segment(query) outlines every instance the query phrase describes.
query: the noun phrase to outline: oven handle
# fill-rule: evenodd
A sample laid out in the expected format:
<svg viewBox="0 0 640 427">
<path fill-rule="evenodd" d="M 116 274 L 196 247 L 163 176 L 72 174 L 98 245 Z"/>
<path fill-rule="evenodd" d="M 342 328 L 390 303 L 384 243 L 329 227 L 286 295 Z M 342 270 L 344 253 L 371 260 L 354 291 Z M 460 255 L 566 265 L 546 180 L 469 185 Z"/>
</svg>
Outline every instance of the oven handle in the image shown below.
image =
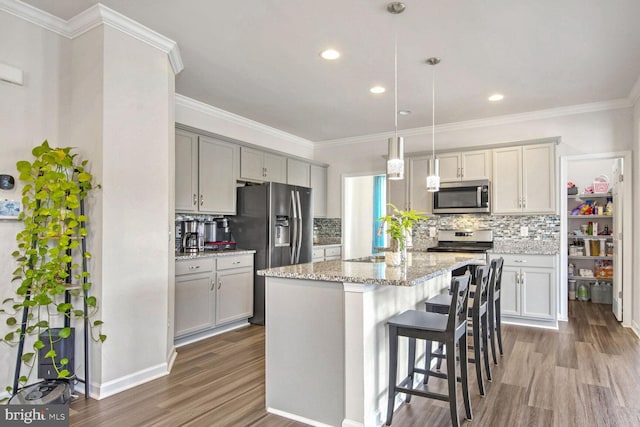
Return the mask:
<svg viewBox="0 0 640 427">
<path fill-rule="evenodd" d="M 481 207 L 482 201 L 482 186 L 478 186 L 476 190 L 477 192 L 477 201 L 476 205 L 477 207 Z"/>
</svg>

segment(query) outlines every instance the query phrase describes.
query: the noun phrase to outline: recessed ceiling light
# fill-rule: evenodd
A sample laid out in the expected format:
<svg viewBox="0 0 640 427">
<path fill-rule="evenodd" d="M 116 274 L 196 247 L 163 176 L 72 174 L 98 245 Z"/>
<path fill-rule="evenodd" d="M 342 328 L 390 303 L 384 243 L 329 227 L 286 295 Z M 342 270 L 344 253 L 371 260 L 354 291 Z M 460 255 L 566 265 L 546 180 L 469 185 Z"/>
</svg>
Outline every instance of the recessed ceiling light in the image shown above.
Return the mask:
<svg viewBox="0 0 640 427">
<path fill-rule="evenodd" d="M 409 110 L 402 110 L 398 111 L 398 114 L 402 116 L 406 116 L 411 114 L 412 112 Z"/>
<path fill-rule="evenodd" d="M 370 89 L 370 91 L 371 93 L 378 94 L 384 93 L 386 90 L 384 87 L 380 86 L 375 86 Z"/>
<path fill-rule="evenodd" d="M 504 99 L 504 95 L 497 93 L 488 97 L 488 100 L 493 102 L 500 101 Z"/>
<path fill-rule="evenodd" d="M 334 49 L 327 49 L 323 51 L 320 54 L 321 57 L 327 60 L 335 60 L 339 58 L 341 53 Z"/>
</svg>

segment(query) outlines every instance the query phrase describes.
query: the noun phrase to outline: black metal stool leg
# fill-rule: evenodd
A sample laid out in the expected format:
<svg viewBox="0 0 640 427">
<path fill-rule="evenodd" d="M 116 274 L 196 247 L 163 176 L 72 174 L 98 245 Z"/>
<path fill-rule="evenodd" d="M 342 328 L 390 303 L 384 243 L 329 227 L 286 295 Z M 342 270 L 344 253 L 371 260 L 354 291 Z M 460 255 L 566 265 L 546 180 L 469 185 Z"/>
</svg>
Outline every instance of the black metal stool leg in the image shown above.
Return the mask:
<svg viewBox="0 0 640 427">
<path fill-rule="evenodd" d="M 485 369 L 486 374 L 488 381 L 492 381 L 492 376 L 490 364 L 489 359 L 488 337 L 487 312 L 481 317 L 482 337 L 482 346 Z"/>
<path fill-rule="evenodd" d="M 390 426 L 392 422 L 395 398 L 395 389 L 397 382 L 397 356 L 398 340 L 397 327 L 391 326 L 390 324 L 389 331 L 389 380 L 388 384 L 389 389 L 388 398 L 388 407 L 386 425 Z"/>
<path fill-rule="evenodd" d="M 503 347 L 501 329 L 501 301 L 499 297 L 495 302 L 496 318 L 496 327 L 498 343 L 499 350 L 501 357 L 504 353 L 503 352 Z"/>
<path fill-rule="evenodd" d="M 472 420 L 472 413 L 470 401 L 470 396 L 468 382 L 468 360 L 467 339 L 466 334 L 460 338 L 458 346 L 459 348 L 461 377 L 463 398 L 464 402 L 466 415 L 466 419 Z"/>
<path fill-rule="evenodd" d="M 426 341 L 425 354 L 425 372 L 423 382 L 425 384 L 427 384 L 429 380 L 431 366 L 432 354 L 432 341 Z"/>
<path fill-rule="evenodd" d="M 457 407 L 457 381 L 456 358 L 456 347 L 452 338 L 451 342 L 446 343 L 447 350 L 446 354 L 447 372 L 448 392 L 451 419 L 453 427 L 459 426 L 459 421 Z"/>
<path fill-rule="evenodd" d="M 482 375 L 481 347 L 480 330 L 480 326 L 474 318 L 472 329 L 473 333 L 474 358 L 475 368 L 476 374 L 479 390 L 481 396 L 485 396 L 485 389 L 483 380 Z"/>
<path fill-rule="evenodd" d="M 416 338 L 409 338 L 408 359 L 408 365 L 407 376 L 409 381 L 407 387 L 409 388 L 413 388 L 413 384 L 415 364 L 416 344 Z M 408 404 L 411 400 L 411 394 L 406 393 L 405 400 Z"/>
<path fill-rule="evenodd" d="M 496 365 L 498 365 L 497 353 L 496 348 L 496 338 L 495 307 L 490 301 L 489 304 L 488 327 L 489 335 L 489 339 L 491 347 L 493 362 Z"/>
</svg>

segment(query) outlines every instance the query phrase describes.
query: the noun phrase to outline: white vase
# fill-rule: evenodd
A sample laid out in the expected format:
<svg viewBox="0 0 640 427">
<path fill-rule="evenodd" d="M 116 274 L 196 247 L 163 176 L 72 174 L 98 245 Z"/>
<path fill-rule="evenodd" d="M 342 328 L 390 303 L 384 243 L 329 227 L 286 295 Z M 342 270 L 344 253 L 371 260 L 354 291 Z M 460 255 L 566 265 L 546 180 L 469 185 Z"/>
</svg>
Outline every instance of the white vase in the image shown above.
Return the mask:
<svg viewBox="0 0 640 427">
<path fill-rule="evenodd" d="M 385 264 L 388 266 L 397 266 L 401 265 L 402 261 L 402 256 L 401 252 L 397 251 L 389 251 L 385 252 Z"/>
</svg>

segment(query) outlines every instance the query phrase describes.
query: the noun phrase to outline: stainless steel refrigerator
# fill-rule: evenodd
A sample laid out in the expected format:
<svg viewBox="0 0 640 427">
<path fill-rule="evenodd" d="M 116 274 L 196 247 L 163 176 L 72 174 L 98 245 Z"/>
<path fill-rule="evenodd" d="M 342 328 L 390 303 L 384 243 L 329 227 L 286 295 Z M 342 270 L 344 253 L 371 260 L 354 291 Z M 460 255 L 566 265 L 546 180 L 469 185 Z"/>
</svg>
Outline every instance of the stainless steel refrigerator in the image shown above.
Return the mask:
<svg viewBox="0 0 640 427">
<path fill-rule="evenodd" d="M 256 250 L 255 259 L 255 270 L 312 262 L 312 244 L 313 223 L 312 190 L 309 188 L 277 183 L 266 183 L 258 185 L 250 185 L 237 188 L 237 215 L 231 218 L 232 232 L 239 248 Z M 265 325 L 265 278 L 254 273 L 254 315 L 249 321 L 254 324 Z"/>
</svg>

